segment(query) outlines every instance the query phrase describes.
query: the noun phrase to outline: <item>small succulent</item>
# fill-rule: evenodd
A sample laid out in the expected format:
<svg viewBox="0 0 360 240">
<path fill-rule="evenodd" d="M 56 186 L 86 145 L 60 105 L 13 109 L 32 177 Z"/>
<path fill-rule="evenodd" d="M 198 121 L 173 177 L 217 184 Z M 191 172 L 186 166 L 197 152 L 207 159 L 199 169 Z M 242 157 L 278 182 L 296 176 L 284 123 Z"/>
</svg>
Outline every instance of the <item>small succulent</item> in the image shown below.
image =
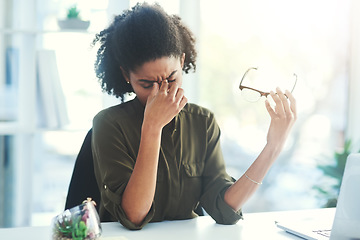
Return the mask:
<svg viewBox="0 0 360 240">
<path fill-rule="evenodd" d="M 87 234 L 88 228 L 86 224 L 87 223 L 82 220 L 82 216 L 78 216 L 74 219 L 68 219 L 68 217 L 64 217 L 57 222 L 54 227 L 54 235 L 53 239 L 66 239 L 81 240 L 87 238 Z"/>
<path fill-rule="evenodd" d="M 73 226 L 72 237 L 73 240 L 81 240 L 86 239 L 87 235 L 87 231 L 88 229 L 86 224 L 87 223 L 82 220 L 80 220 L 80 215 L 77 220 Z"/>
<path fill-rule="evenodd" d="M 79 13 L 80 15 L 80 10 L 78 10 L 77 5 L 74 5 L 68 9 L 67 14 L 67 18 L 70 19 L 76 19 L 80 18 Z"/>
</svg>

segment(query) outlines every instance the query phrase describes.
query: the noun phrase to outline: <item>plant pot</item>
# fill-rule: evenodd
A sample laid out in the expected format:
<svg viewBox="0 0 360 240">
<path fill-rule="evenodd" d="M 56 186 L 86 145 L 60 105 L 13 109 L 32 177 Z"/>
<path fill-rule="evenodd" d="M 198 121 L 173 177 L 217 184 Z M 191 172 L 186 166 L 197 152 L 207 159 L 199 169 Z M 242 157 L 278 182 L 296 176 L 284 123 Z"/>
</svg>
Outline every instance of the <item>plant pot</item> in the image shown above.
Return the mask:
<svg viewBox="0 0 360 240">
<path fill-rule="evenodd" d="M 62 213 L 53 218 L 52 225 L 52 239 L 55 240 L 88 239 L 91 240 L 94 239 L 98 239 L 102 233 L 102 229 L 100 220 L 97 211 L 95 207 L 91 201 L 87 201 L 82 204 L 66 210 Z"/>
<path fill-rule="evenodd" d="M 89 25 L 90 25 L 90 21 L 85 21 L 78 19 L 74 19 L 76 18 L 72 19 L 58 20 L 58 24 L 60 28 L 60 29 L 65 30 L 63 29 L 68 29 L 75 30 L 73 29 L 80 30 L 84 30 L 88 29 Z"/>
</svg>

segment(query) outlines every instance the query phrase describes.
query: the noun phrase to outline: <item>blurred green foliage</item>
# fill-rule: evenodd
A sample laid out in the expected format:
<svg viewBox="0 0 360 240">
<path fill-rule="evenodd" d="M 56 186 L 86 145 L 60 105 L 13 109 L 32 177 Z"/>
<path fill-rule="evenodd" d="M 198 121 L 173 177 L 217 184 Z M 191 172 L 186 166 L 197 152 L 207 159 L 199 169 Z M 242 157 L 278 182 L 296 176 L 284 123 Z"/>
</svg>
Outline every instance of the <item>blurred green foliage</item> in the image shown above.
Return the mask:
<svg viewBox="0 0 360 240">
<path fill-rule="evenodd" d="M 335 163 L 330 165 L 329 164 L 325 165 L 317 165 L 317 168 L 321 170 L 324 176 L 334 180 L 330 186 L 318 185 L 314 186 L 314 189 L 318 191 L 319 194 L 322 199 L 326 199 L 327 201 L 324 207 L 336 207 L 338 194 L 339 194 L 341 184 L 347 158 L 351 152 L 351 140 L 346 140 L 344 146 L 343 150 L 340 152 L 335 152 L 334 157 Z M 360 152 L 360 148 L 359 150 L 358 152 Z"/>
<path fill-rule="evenodd" d="M 79 15 L 80 11 L 78 10 L 76 5 L 74 5 L 68 9 L 67 14 L 67 18 L 70 19 L 74 19 L 79 18 Z"/>
</svg>

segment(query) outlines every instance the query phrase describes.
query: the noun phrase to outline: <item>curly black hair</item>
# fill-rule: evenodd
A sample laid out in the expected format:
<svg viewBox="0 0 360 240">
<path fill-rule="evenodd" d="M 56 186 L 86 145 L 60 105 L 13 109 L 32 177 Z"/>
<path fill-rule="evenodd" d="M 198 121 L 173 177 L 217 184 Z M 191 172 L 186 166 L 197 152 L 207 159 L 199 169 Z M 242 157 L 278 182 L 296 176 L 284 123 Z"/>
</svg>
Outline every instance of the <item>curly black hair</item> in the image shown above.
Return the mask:
<svg viewBox="0 0 360 240">
<path fill-rule="evenodd" d="M 97 52 L 97 57 L 94 65 L 97 78 L 99 79 L 102 89 L 109 94 L 119 97 L 123 103 L 125 94 L 134 92 L 130 84 L 127 84 L 120 68 L 121 67 L 127 74 L 146 62 L 166 56 L 180 57 L 185 52 L 185 58 L 183 70 L 187 74 L 191 69 L 196 70 L 196 59 L 197 53 L 195 49 L 195 37 L 188 27 L 184 25 L 179 16 L 175 15 L 168 15 L 159 4 L 150 5 L 146 3 L 139 3 L 130 10 L 126 10 L 120 15 L 116 16 L 110 26 L 97 34 L 92 43 L 93 47 L 98 42 L 100 46 Z"/>
</svg>

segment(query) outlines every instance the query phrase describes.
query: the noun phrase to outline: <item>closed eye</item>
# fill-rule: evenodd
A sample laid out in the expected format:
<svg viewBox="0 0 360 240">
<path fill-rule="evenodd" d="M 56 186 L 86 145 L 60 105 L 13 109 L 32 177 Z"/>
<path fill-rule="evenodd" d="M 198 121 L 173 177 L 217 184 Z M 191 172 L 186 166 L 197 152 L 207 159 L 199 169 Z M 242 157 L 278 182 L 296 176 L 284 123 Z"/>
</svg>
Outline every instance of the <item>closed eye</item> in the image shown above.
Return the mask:
<svg viewBox="0 0 360 240">
<path fill-rule="evenodd" d="M 148 80 L 144 79 L 140 79 L 139 82 L 142 88 L 143 87 L 145 89 L 152 88 L 153 85 L 155 81 Z"/>
<path fill-rule="evenodd" d="M 156 81 L 145 79 L 140 79 L 137 81 L 139 81 L 141 86 L 145 89 L 153 88 L 152 87 L 153 85 Z M 166 79 L 168 82 L 169 83 L 174 82 L 176 81 L 176 77 L 175 79 L 172 79 L 177 71 L 178 70 L 173 71 Z M 161 82 L 158 83 L 161 85 Z"/>
<path fill-rule="evenodd" d="M 153 87 L 154 81 L 143 81 L 142 84 L 141 84 L 144 89 L 148 89 Z M 171 83 L 176 81 L 176 79 L 170 79 L 172 80 L 167 79 L 168 83 Z"/>
<path fill-rule="evenodd" d="M 141 86 L 146 89 L 151 88 L 153 87 L 153 83 L 146 83 Z"/>
</svg>

